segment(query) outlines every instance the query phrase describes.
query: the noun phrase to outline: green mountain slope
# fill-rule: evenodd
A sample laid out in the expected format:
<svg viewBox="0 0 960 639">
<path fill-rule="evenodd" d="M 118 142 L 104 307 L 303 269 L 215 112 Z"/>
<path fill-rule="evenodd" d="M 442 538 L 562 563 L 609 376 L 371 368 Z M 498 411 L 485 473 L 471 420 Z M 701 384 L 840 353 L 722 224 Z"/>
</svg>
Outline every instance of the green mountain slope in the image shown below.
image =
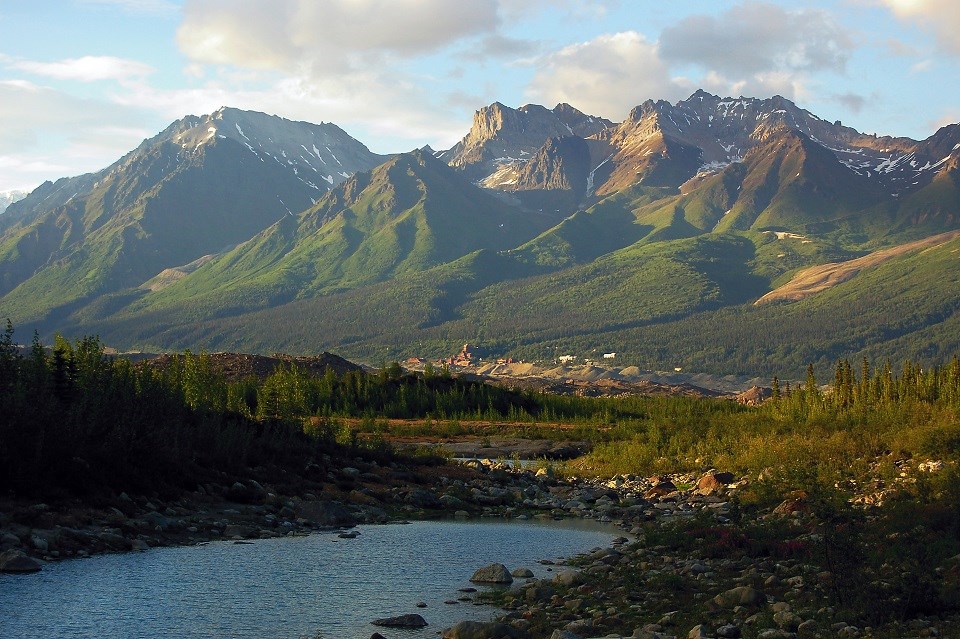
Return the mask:
<svg viewBox="0 0 960 639">
<path fill-rule="evenodd" d="M 179 309 L 192 317 L 226 315 L 350 289 L 428 269 L 482 249 L 500 251 L 537 234 L 553 222 L 550 217 L 521 210 L 476 187 L 428 153 L 417 151 L 397 156 L 371 172 L 358 174 L 297 216 L 288 215 L 258 235 L 165 286 L 155 281 L 146 283 L 152 292 L 141 295 L 124 313 L 141 314 L 164 309 Z"/>
</svg>

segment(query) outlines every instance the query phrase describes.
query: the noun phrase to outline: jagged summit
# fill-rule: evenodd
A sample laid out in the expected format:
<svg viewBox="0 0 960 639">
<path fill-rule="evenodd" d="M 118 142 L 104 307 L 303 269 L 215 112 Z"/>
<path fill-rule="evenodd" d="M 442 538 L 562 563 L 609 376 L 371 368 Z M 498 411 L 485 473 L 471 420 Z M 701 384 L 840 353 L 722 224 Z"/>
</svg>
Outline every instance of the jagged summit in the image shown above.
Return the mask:
<svg viewBox="0 0 960 639">
<path fill-rule="evenodd" d="M 567 104 L 560 104 L 551 110 L 540 105 L 528 104 L 516 109 L 511 108 L 498 101 L 475 112 L 472 128 L 460 142 L 439 157 L 451 165 L 463 171 L 475 181 L 483 181 L 507 165 L 528 160 L 550 138 L 571 135 L 588 137 L 614 125 L 609 120 L 585 114 Z"/>
<path fill-rule="evenodd" d="M 574 134 L 586 140 L 590 150 L 589 186 L 579 185 L 575 188 L 589 196 L 605 196 L 634 184 L 678 187 L 694 176 L 716 172 L 733 163 L 742 162 L 747 153 L 788 131 L 799 132 L 834 155 L 846 170 L 869 181 L 889 196 L 900 197 L 923 188 L 951 164 L 950 157 L 959 149 L 960 133 L 954 128 L 947 127 L 925 141 L 863 134 L 841 123 L 824 120 L 778 94 L 769 98 L 721 97 L 699 89 L 689 97 L 674 104 L 663 100 L 648 100 L 633 108 L 625 120 L 616 125 L 590 126 L 592 119 L 566 104 L 559 105 L 551 112 L 565 123 L 575 122 L 580 128 L 568 126 L 566 133 L 540 129 L 533 136 L 520 120 L 522 114 L 535 114 L 542 123 L 547 109 L 532 104 L 514 112 L 497 103 L 477 113 L 473 129 L 446 159 L 455 166 L 478 170 L 486 187 L 514 191 L 526 164 L 534 162 L 535 153 L 528 146 L 546 132 L 551 138 Z"/>
<path fill-rule="evenodd" d="M 334 124 L 297 122 L 259 112 L 222 107 L 211 114 L 202 117 L 190 116 L 175 123 L 168 131 L 170 141 L 178 145 L 187 153 L 196 151 L 204 145 L 214 144 L 219 140 L 231 140 L 239 143 L 264 162 L 278 162 L 316 190 L 324 191 L 341 182 L 358 170 L 366 170 L 382 162 L 385 158 L 370 152 L 368 148 Z"/>
</svg>

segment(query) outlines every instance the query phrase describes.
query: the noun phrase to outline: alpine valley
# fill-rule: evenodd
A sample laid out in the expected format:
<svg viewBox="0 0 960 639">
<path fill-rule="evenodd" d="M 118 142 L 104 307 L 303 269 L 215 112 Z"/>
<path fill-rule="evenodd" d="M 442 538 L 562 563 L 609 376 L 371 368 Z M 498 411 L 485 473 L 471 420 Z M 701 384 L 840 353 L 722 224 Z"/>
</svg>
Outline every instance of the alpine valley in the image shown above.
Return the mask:
<svg viewBox="0 0 960 639">
<path fill-rule="evenodd" d="M 619 124 L 562 103 L 551 109 L 533 104 L 514 109 L 496 102 L 479 110 L 463 140 L 444 152 L 426 148 L 384 157 L 373 153 L 334 124 L 309 124 L 231 108 L 182 118 L 101 172 L 47 182 L 0 214 L 0 315 L 28 334 L 97 335 L 113 347 L 151 351 L 190 348 L 267 353 L 332 351 L 365 361 L 448 355 L 469 341 L 485 356 L 536 358 L 616 352 L 618 360 L 659 370 L 677 367 L 720 374 L 798 373 L 809 363 L 828 365 L 839 357 L 926 361 L 941 360 L 960 347 L 960 124 L 946 126 L 925 140 L 868 135 L 805 111 L 786 99 L 722 98 L 700 91 L 677 103 L 646 101 Z"/>
</svg>

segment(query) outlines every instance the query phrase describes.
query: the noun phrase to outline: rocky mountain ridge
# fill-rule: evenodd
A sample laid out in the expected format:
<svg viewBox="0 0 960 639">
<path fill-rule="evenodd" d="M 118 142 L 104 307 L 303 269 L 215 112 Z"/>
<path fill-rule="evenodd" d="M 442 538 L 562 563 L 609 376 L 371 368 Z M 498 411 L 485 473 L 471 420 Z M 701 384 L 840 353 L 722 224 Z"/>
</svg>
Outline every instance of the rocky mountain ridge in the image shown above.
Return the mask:
<svg viewBox="0 0 960 639">
<path fill-rule="evenodd" d="M 447 152 L 424 149 L 388 157 L 375 155 L 332 124 L 314 125 L 230 108 L 179 120 L 101 172 L 44 184 L 0 218 L 0 306 L 16 325 L 55 331 L 106 332 L 117 345 L 145 348 L 192 347 L 183 341 L 191 330 L 225 349 L 306 349 L 305 338 L 328 350 L 354 343 L 360 356 L 377 340 L 392 349 L 409 340 L 493 340 L 500 353 L 544 340 L 581 341 L 602 332 L 633 329 L 758 300 L 802 268 L 854 259 L 867 253 L 954 230 L 960 222 L 960 125 L 946 126 L 925 141 L 868 135 L 816 116 L 781 97 L 731 99 L 700 92 L 676 103 L 647 100 L 619 124 L 583 113 L 569 105 L 508 107 L 497 102 L 478 111 L 468 135 Z M 281 343 L 249 341 L 262 312 L 286 318 L 288 304 L 298 318 L 314 317 L 326 330 L 272 336 Z M 390 328 L 376 310 L 392 308 Z M 617 350 L 627 350 L 639 337 L 632 333 Z"/>
</svg>

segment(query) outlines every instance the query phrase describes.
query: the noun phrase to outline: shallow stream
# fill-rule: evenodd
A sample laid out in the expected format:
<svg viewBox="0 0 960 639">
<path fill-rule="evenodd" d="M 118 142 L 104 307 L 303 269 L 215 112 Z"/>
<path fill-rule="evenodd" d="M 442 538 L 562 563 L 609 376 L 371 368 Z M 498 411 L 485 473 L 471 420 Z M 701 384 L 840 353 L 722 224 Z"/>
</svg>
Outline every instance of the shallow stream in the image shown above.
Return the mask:
<svg viewBox="0 0 960 639">
<path fill-rule="evenodd" d="M 0 637 L 27 639 L 77 638 L 182 639 L 288 639 L 319 636 L 325 639 L 367 639 L 377 630 L 390 639 L 435 637 L 443 629 L 462 619 L 487 620 L 497 611 L 465 601 L 452 606 L 443 602 L 458 599 L 475 569 L 498 561 L 510 568 L 528 567 L 539 577 L 549 576 L 551 567 L 538 564 L 537 559 L 554 560 L 608 545 L 619 532 L 613 527 L 583 520 L 545 521 L 476 520 L 472 521 L 432 521 L 359 527 L 357 539 L 339 539 L 336 533 L 320 533 L 309 536 L 261 540 L 248 544 L 217 542 L 199 546 L 152 549 L 148 552 L 107 555 L 46 565 L 43 571 L 29 575 L 0 575 Z M 430 625 L 417 631 L 377 628 L 369 624 L 372 619 L 419 612 Z M 426 602 L 427 608 L 417 609 L 417 602 Z"/>
</svg>

